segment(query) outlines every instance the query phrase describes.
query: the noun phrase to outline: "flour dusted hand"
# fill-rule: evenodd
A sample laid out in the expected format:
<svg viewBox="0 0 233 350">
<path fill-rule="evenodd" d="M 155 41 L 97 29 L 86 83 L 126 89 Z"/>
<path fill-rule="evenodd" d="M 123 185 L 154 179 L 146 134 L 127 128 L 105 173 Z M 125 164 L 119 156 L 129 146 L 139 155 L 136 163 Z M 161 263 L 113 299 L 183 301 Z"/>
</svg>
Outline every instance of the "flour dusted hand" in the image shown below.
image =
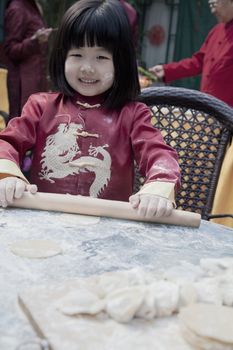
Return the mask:
<svg viewBox="0 0 233 350">
<path fill-rule="evenodd" d="M 6 207 L 13 202 L 14 199 L 18 199 L 22 197 L 24 191 L 28 191 L 34 194 L 35 193 L 37 192 L 37 186 L 35 185 L 28 184 L 24 181 L 16 177 L 7 177 L 5 178 L 0 180 L 0 206 L 2 207 Z"/>
<path fill-rule="evenodd" d="M 129 201 L 134 209 L 136 209 L 138 214 L 141 216 L 149 218 L 150 217 L 156 217 L 167 216 L 171 215 L 173 207 L 173 205 L 171 201 L 165 198 L 159 196 L 147 194 L 135 194 L 135 195 L 130 196 Z"/>
</svg>

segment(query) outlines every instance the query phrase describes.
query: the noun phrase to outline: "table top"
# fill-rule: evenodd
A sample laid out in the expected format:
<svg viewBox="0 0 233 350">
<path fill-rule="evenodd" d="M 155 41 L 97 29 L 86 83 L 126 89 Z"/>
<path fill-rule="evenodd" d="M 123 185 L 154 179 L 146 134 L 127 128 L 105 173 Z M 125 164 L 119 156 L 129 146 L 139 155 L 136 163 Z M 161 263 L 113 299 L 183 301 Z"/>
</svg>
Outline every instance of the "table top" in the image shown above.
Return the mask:
<svg viewBox="0 0 233 350">
<path fill-rule="evenodd" d="M 199 264 L 200 258 L 220 258 L 226 256 L 233 256 L 233 229 L 202 220 L 200 228 L 193 228 L 177 226 L 146 223 L 108 218 L 101 218 L 99 223 L 94 225 L 79 225 L 74 214 L 68 214 L 53 212 L 6 208 L 8 209 L 0 209 L 0 334 L 0 350 L 15 350 L 18 345 L 36 336 L 27 319 L 19 307 L 17 301 L 18 293 L 29 286 L 38 286 L 80 277 L 89 276 L 115 270 L 126 270 L 137 267 L 150 271 L 158 271 L 167 269 L 183 261 L 192 264 Z M 19 257 L 10 252 L 9 246 L 12 242 L 24 239 L 49 239 L 59 244 L 63 250 L 63 254 L 44 259 L 32 259 Z M 72 219 L 67 220 L 67 214 Z"/>
</svg>

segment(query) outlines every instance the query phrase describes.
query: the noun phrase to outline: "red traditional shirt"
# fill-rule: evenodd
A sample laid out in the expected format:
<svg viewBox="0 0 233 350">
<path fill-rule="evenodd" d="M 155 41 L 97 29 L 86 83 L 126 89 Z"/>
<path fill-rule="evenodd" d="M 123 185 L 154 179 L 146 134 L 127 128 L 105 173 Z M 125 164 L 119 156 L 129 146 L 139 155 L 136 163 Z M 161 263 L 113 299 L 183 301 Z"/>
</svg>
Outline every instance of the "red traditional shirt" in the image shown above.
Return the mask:
<svg viewBox="0 0 233 350">
<path fill-rule="evenodd" d="M 166 145 L 159 130 L 151 126 L 151 112 L 145 104 L 137 102 L 128 103 L 121 109 L 117 111 L 107 110 L 97 104 L 94 108 L 89 108 L 102 100 L 102 96 L 85 98 L 79 94 L 70 99 L 59 93 L 39 93 L 31 96 L 23 109 L 21 117 L 12 119 L 5 130 L 0 135 L 0 173 L 14 175 L 23 178 L 20 168 L 24 154 L 29 149 L 33 149 L 33 158 L 30 182 L 36 184 L 40 192 L 47 192 L 89 196 L 107 199 L 127 201 L 133 190 L 134 174 L 134 158 L 138 164 L 142 174 L 146 177 L 146 183 L 157 181 L 163 187 L 162 183 L 172 183 L 173 189 L 179 187 L 180 175 L 176 152 L 170 146 Z M 89 103 L 88 108 L 84 103 Z M 164 190 L 160 190 L 162 196 Z"/>
<path fill-rule="evenodd" d="M 174 62 L 164 65 L 165 77 L 165 81 L 168 82 L 178 79 L 202 74 L 202 77 L 200 90 L 218 98 L 232 106 L 233 106 L 233 20 L 227 23 L 220 23 L 213 28 L 208 35 L 204 43 L 198 52 L 197 52 L 190 58 L 184 59 L 178 62 Z"/>
</svg>

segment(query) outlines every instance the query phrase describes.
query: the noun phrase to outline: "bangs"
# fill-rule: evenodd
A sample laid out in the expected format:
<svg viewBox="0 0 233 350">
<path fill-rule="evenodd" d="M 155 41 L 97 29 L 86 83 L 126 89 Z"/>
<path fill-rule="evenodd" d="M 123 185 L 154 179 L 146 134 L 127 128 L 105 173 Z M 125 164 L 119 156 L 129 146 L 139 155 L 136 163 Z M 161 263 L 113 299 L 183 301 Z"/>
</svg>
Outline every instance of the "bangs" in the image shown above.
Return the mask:
<svg viewBox="0 0 233 350">
<path fill-rule="evenodd" d="M 112 53 L 115 45 L 116 46 L 119 40 L 119 31 L 117 30 L 115 25 L 113 26 L 110 20 L 105 16 L 101 15 L 101 11 L 97 10 L 80 17 L 76 19 L 71 28 L 70 32 L 66 38 L 70 45 L 69 49 L 72 47 L 83 47 L 86 45 L 90 47 L 96 46 L 103 47 Z"/>
</svg>

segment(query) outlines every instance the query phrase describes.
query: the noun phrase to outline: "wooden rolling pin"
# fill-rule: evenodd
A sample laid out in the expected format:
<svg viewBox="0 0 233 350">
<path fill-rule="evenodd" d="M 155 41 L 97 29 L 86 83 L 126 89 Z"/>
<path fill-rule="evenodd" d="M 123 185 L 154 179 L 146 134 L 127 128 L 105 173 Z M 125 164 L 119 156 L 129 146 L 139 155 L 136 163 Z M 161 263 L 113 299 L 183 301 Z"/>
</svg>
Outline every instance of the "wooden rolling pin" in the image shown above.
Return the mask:
<svg viewBox="0 0 233 350">
<path fill-rule="evenodd" d="M 33 194 L 25 192 L 21 199 L 15 199 L 13 204 L 10 206 L 14 207 L 32 209 L 52 211 L 57 211 L 69 213 L 108 217 L 132 220 L 176 225 L 183 226 L 198 227 L 200 226 L 201 218 L 200 214 L 179 210 L 173 210 L 171 215 L 167 217 L 153 218 L 149 219 L 138 215 L 128 202 L 99 199 L 88 197 L 65 194 L 44 193 L 40 192 Z"/>
</svg>

